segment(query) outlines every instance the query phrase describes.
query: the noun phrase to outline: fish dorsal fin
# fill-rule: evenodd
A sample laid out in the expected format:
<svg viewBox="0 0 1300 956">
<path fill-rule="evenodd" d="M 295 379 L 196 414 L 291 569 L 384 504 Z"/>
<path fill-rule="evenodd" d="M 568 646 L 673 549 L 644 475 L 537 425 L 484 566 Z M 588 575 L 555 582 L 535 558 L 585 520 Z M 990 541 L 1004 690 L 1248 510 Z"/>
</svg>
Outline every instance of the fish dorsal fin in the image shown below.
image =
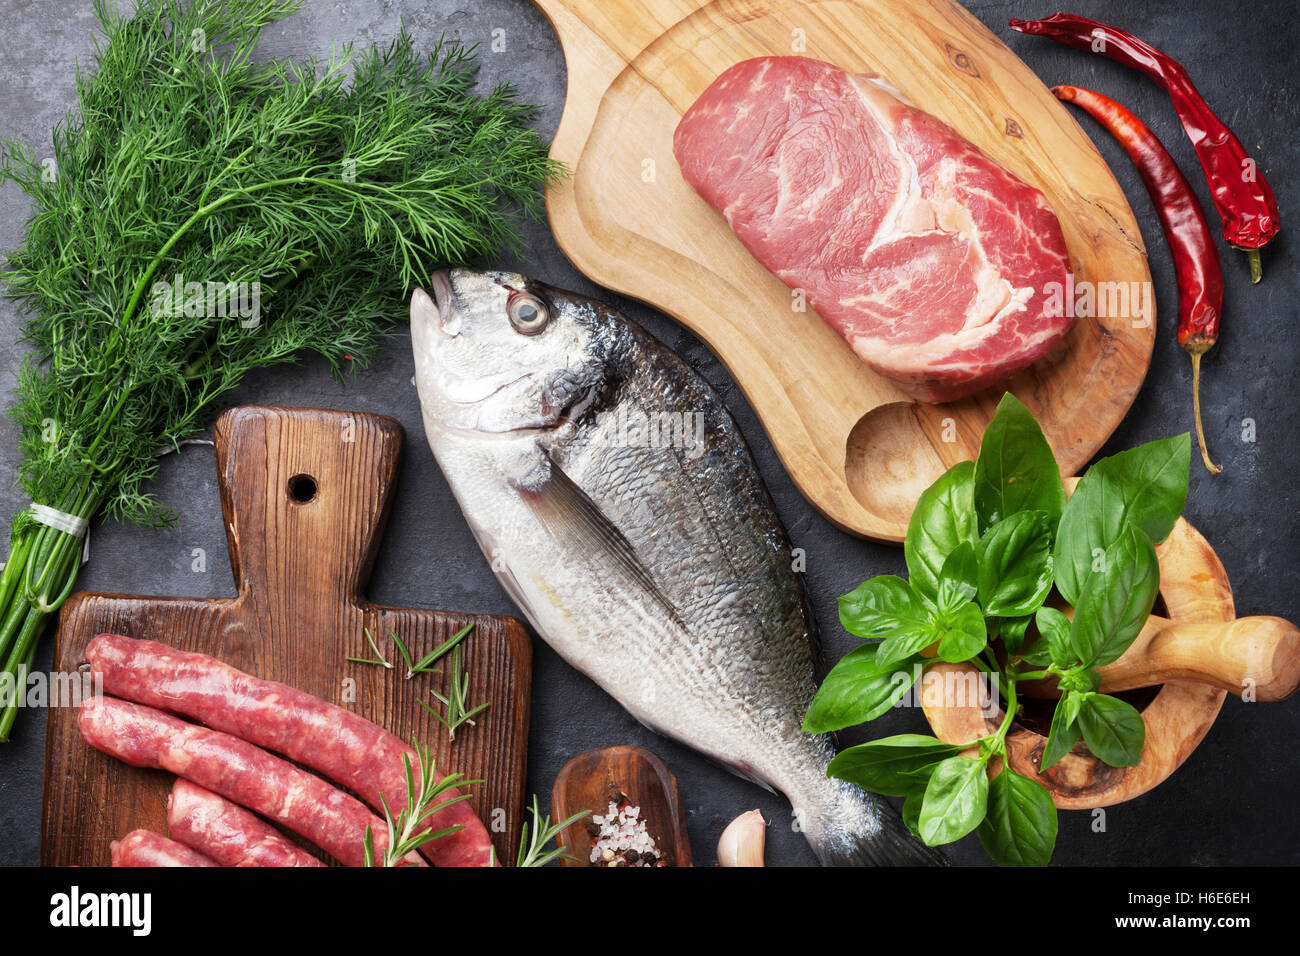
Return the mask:
<svg viewBox="0 0 1300 956">
<path fill-rule="evenodd" d="M 567 549 L 573 549 L 577 553 L 602 553 L 608 555 L 617 569 L 638 589 L 646 593 L 668 616 L 673 623 L 686 630 L 685 623 L 673 602 L 664 594 L 628 539 L 599 506 L 550 456 L 546 455 L 550 473 L 546 479 L 532 486 L 520 489 L 526 501 L 548 532 Z"/>
</svg>

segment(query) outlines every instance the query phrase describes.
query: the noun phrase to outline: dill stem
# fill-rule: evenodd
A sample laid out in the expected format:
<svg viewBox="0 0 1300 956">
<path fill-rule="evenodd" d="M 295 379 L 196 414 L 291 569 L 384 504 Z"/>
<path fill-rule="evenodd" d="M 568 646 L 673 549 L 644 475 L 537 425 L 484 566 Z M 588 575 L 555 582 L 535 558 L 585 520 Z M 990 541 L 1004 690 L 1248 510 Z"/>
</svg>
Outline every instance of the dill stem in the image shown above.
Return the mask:
<svg viewBox="0 0 1300 956">
<path fill-rule="evenodd" d="M 5 663 L 5 672 L 15 676 L 10 686 L 12 692 L 0 717 L 0 743 L 7 742 L 19 708 L 19 703 L 26 691 L 25 686 L 20 686 L 17 678 L 22 664 L 30 662 L 35 648 L 35 641 L 50 616 L 50 612 L 42 612 L 27 604 L 23 620 L 23 624 L 12 650 Z M 26 600 L 20 596 L 21 604 L 26 605 Z"/>
</svg>

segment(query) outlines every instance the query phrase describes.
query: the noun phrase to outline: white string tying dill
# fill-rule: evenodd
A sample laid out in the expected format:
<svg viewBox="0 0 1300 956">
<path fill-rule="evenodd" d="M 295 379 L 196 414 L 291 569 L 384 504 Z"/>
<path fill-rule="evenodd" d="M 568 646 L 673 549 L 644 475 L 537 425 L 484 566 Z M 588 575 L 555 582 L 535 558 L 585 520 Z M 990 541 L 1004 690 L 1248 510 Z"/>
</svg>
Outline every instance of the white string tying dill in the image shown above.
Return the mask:
<svg viewBox="0 0 1300 956">
<path fill-rule="evenodd" d="M 89 521 L 85 518 L 36 502 L 31 502 L 27 509 L 35 521 L 61 532 L 83 539 L 84 543 L 81 564 L 85 563 L 89 560 L 90 548 Z M 213 441 L 205 439 L 188 439 L 158 450 L 155 455 L 159 457 L 178 451 L 180 446 L 191 445 L 214 445 Z M 0 571 L 5 565 L 0 563 Z"/>
<path fill-rule="evenodd" d="M 89 522 L 86 518 L 35 502 L 31 502 L 27 510 L 37 522 L 72 536 L 84 539 L 82 559 L 83 565 L 89 558 L 90 545 L 89 532 Z"/>
</svg>

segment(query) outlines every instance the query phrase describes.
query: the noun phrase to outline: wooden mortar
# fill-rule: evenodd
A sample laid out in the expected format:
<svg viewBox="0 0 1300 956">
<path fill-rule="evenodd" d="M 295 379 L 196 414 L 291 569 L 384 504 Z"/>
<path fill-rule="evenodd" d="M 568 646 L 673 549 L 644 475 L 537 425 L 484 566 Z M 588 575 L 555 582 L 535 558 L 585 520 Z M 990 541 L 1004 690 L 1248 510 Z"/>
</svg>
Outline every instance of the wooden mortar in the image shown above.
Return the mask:
<svg viewBox="0 0 1300 956">
<path fill-rule="evenodd" d="M 1101 670 L 1103 691 L 1110 692 L 1159 685 L 1159 690 L 1142 711 L 1147 738 L 1140 762 L 1132 767 L 1111 767 L 1091 755 L 1082 742 L 1041 776 L 1037 769 L 1047 737 L 1018 725 L 1007 736 L 1007 754 L 1014 771 L 1045 783 L 1059 809 L 1087 809 L 1113 805 L 1147 792 L 1167 778 L 1185 761 L 1210 729 L 1228 692 L 1260 701 L 1280 700 L 1292 693 L 1300 680 L 1300 629 L 1277 617 L 1235 618 L 1231 588 L 1221 562 L 1205 538 L 1181 517 L 1166 540 L 1155 547 L 1161 570 L 1161 594 L 1169 619 L 1153 615 L 1126 654 Z M 1003 718 L 1001 712 L 991 716 L 971 695 L 945 694 L 945 687 L 967 687 L 978 672 L 971 664 L 937 663 L 927 666 L 920 693 L 923 710 L 937 738 L 956 744 L 994 733 Z M 1025 696 L 1057 696 L 1054 686 L 1044 681 L 1023 684 Z"/>
</svg>

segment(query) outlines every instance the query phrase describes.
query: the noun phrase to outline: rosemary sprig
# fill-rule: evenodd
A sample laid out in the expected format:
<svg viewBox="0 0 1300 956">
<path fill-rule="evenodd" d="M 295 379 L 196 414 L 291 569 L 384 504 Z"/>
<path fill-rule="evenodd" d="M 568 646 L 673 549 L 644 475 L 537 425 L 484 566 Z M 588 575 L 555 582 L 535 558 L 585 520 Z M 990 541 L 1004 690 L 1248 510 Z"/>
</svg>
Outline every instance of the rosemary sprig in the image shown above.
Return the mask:
<svg viewBox="0 0 1300 956">
<path fill-rule="evenodd" d="M 465 724 L 475 726 L 475 721 L 471 718 L 490 707 L 486 702 L 470 708 L 468 704 L 469 675 L 463 672 L 460 647 L 456 646 L 452 653 L 451 667 L 447 683 L 447 695 L 431 690 L 430 694 L 446 708 L 445 716 L 424 700 L 416 701 L 448 729 L 450 739 L 454 740 L 457 728 Z"/>
<path fill-rule="evenodd" d="M 390 639 L 396 646 L 400 655 L 407 666 L 405 679 L 412 679 L 416 674 L 423 673 L 441 674 L 442 671 L 429 666 L 445 655 L 454 648 L 470 633 L 474 626 L 473 622 L 466 625 L 449 639 L 429 652 L 416 663 L 408 647 L 394 631 L 390 635 Z M 386 659 L 374 641 L 368 629 L 362 630 L 375 655 L 375 659 L 348 656 L 345 660 L 356 663 L 378 665 L 391 669 L 393 665 Z"/>
<path fill-rule="evenodd" d="M 457 825 L 438 830 L 420 829 L 430 816 L 450 805 L 469 799 L 468 792 L 435 804 L 442 794 L 455 787 L 484 782 L 480 780 L 468 781 L 459 772 L 436 781 L 435 765 L 427 748 L 412 740 L 412 748 L 416 751 L 420 772 L 420 781 L 417 785 L 409 754 L 403 754 L 407 803 L 395 818 L 385 797 L 381 794 L 387 833 L 387 845 L 382 861 L 377 864 L 373 832 L 370 826 L 366 827 L 363 841 L 365 866 L 395 867 L 402 865 L 407 855 L 434 840 L 461 830 L 463 826 Z"/>
<path fill-rule="evenodd" d="M 442 674 L 440 670 L 430 669 L 430 665 L 455 648 L 471 631 L 474 627 L 474 622 L 465 626 L 445 642 L 432 650 L 411 667 L 408 671 L 407 678 L 411 678 L 417 673 L 433 673 Z"/>
<path fill-rule="evenodd" d="M 347 656 L 345 660 L 356 663 L 381 665 L 388 669 L 392 669 L 392 664 L 385 658 L 375 642 L 368 628 L 363 628 L 363 632 L 366 639 L 376 656 L 376 659 L 372 659 Z M 395 632 L 392 637 L 396 640 Z"/>
<path fill-rule="evenodd" d="M 558 846 L 549 850 L 544 848 L 570 825 L 576 821 L 590 814 L 589 810 L 579 811 L 565 820 L 553 825 L 548 814 L 544 816 L 540 812 L 537 795 L 534 795 L 531 809 L 533 820 L 531 831 L 528 822 L 523 823 L 521 841 L 516 861 L 516 867 L 542 867 L 556 859 L 561 858 L 577 862 L 575 858 L 566 853 Z"/>
</svg>

